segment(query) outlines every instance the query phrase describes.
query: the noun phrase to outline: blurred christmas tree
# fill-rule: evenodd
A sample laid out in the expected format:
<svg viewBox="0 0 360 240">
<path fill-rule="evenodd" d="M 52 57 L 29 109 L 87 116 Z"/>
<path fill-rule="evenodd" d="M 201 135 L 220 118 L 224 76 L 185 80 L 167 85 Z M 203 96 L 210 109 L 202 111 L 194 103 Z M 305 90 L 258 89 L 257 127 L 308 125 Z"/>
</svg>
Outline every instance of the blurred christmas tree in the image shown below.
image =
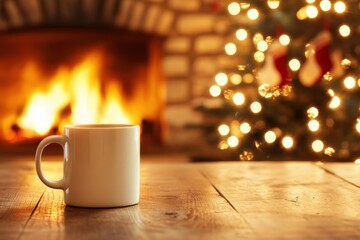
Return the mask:
<svg viewBox="0 0 360 240">
<path fill-rule="evenodd" d="M 234 68 L 224 70 L 216 75 L 214 84 L 209 88 L 212 99 L 200 108 L 210 122 L 207 137 L 212 144 L 223 151 L 230 152 L 232 157 L 241 160 L 301 160 L 360 161 L 360 80 L 359 76 L 360 64 L 360 4 L 359 0 L 340 1 L 318 0 L 297 1 L 259 0 L 259 1 L 225 2 L 215 3 L 214 10 L 221 6 L 219 11 L 231 19 L 231 27 L 228 42 L 225 46 L 225 52 L 234 58 Z"/>
</svg>

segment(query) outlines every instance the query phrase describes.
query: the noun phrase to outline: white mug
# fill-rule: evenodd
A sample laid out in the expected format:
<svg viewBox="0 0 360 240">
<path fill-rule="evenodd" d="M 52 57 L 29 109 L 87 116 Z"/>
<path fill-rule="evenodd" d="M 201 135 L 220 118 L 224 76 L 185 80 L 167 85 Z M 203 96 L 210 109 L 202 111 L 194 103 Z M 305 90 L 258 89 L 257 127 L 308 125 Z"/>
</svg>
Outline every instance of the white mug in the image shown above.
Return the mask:
<svg viewBox="0 0 360 240">
<path fill-rule="evenodd" d="M 42 140 L 38 146 L 35 157 L 36 169 L 38 175 L 42 182 L 49 187 L 64 190 L 64 200 L 67 205 L 82 207 L 117 207 L 133 205 L 139 203 L 140 175 L 140 128 L 136 125 L 106 124 L 87 124 L 83 125 L 70 125 L 65 127 L 64 135 L 59 135 L 49 136 Z M 62 179 L 58 181 L 53 181 L 46 178 L 41 169 L 41 159 L 42 153 L 45 147 L 53 143 L 59 144 L 63 147 L 64 153 L 64 175 Z"/>
</svg>

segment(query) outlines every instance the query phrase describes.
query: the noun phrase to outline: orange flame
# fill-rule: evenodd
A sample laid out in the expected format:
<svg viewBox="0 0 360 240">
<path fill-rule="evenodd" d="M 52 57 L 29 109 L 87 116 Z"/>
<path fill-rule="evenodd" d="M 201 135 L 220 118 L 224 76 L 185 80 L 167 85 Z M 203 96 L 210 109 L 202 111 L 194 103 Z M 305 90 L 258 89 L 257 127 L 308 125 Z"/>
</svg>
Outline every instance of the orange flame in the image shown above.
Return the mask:
<svg viewBox="0 0 360 240">
<path fill-rule="evenodd" d="M 83 60 L 72 69 L 61 67 L 50 81 L 48 88 L 35 91 L 31 96 L 26 106 L 24 111 L 18 119 L 17 123 L 20 128 L 25 131 L 27 137 L 47 134 L 55 126 L 62 128 L 65 124 L 95 123 L 129 123 L 138 124 L 141 120 L 132 118 L 126 111 L 121 87 L 115 80 L 110 81 L 105 89 L 104 93 L 102 93 L 99 74 L 102 62 L 102 56 L 100 52 L 94 51 L 86 56 Z M 70 109 L 70 114 L 66 117 L 66 109 Z M 33 75 L 34 78 L 42 76 Z"/>
</svg>

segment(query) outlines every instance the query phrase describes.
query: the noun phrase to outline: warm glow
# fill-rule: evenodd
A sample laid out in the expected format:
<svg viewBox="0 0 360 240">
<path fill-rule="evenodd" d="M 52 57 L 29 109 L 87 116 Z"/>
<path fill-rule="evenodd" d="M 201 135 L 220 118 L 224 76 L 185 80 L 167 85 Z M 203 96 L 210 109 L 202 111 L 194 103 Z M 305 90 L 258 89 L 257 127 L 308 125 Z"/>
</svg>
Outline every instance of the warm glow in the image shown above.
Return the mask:
<svg viewBox="0 0 360 240">
<path fill-rule="evenodd" d="M 355 126 L 357 132 L 360 133 L 360 121 L 358 121 Z"/>
<path fill-rule="evenodd" d="M 285 46 L 289 44 L 290 42 L 290 37 L 288 35 L 284 34 L 282 34 L 279 38 L 280 45 L 281 44 Z"/>
<path fill-rule="evenodd" d="M 223 86 L 227 84 L 228 82 L 228 78 L 226 74 L 221 72 L 221 73 L 216 74 L 215 79 L 216 83 L 220 86 Z"/>
<path fill-rule="evenodd" d="M 251 20 L 255 20 L 259 17 L 259 13 L 258 10 L 257 10 L 253 8 L 254 9 L 249 9 L 247 13 L 248 18 Z"/>
<path fill-rule="evenodd" d="M 299 60 L 294 58 L 295 59 L 291 59 L 289 62 L 289 66 L 292 71 L 294 71 L 294 72 L 299 70 L 301 66 L 301 64 Z"/>
<path fill-rule="evenodd" d="M 265 54 L 261 51 L 256 51 L 254 54 L 254 58 L 256 62 L 260 62 L 259 63 L 264 61 L 265 59 Z"/>
<path fill-rule="evenodd" d="M 267 50 L 268 49 L 268 45 L 266 41 L 262 40 L 263 41 L 259 41 L 257 44 L 257 48 L 258 50 L 263 52 Z"/>
<path fill-rule="evenodd" d="M 349 76 L 345 78 L 344 81 L 344 86 L 348 89 L 353 89 L 356 85 L 356 81 L 354 77 L 350 76 Z"/>
<path fill-rule="evenodd" d="M 261 103 L 254 101 L 256 102 L 253 102 L 250 106 L 251 111 L 256 114 L 257 113 L 258 113 L 262 110 L 262 106 Z"/>
<path fill-rule="evenodd" d="M 240 127 L 240 131 L 245 134 L 249 133 L 251 131 L 251 127 L 249 123 L 245 122 L 241 124 Z"/>
<path fill-rule="evenodd" d="M 238 92 L 239 93 L 235 93 L 233 96 L 233 102 L 237 105 L 242 105 L 245 101 L 245 97 L 242 93 Z"/>
<path fill-rule="evenodd" d="M 34 92 L 29 99 L 23 113 L 19 118 L 17 123 L 27 137 L 38 135 L 44 135 L 50 132 L 51 129 L 57 126 L 62 126 L 68 123 L 78 124 L 85 123 L 140 123 L 140 119 L 132 119 L 123 106 L 124 100 L 121 95 L 122 91 L 116 80 L 109 82 L 106 88 L 102 90 L 100 86 L 100 79 L 98 79 L 102 59 L 102 55 L 95 51 L 90 53 L 72 69 L 63 68 L 59 68 L 53 78 L 49 79 L 50 84 L 47 89 L 39 90 Z M 69 107 L 69 114 L 65 116 L 61 114 L 68 105 Z"/>
<path fill-rule="evenodd" d="M 262 34 L 260 33 L 255 33 L 253 37 L 253 42 L 255 45 L 259 42 L 263 40 L 264 40 L 264 38 Z"/>
<path fill-rule="evenodd" d="M 354 163 L 356 164 L 360 164 L 360 158 L 359 158 L 355 160 Z"/>
<path fill-rule="evenodd" d="M 228 125 L 224 124 L 222 124 L 218 127 L 218 131 L 220 135 L 225 136 L 229 134 L 230 133 L 230 129 Z"/>
<path fill-rule="evenodd" d="M 306 13 L 309 18 L 316 18 L 318 15 L 318 10 L 315 6 L 311 5 L 309 5 L 306 9 Z"/>
<path fill-rule="evenodd" d="M 210 87 L 209 91 L 211 95 L 211 96 L 216 97 L 218 97 L 221 93 L 221 89 L 218 85 L 214 85 Z"/>
<path fill-rule="evenodd" d="M 335 12 L 340 13 L 344 13 L 346 9 L 346 6 L 344 2 L 340 1 L 339 1 L 334 4 L 334 8 Z"/>
<path fill-rule="evenodd" d="M 315 107 L 310 107 L 307 111 L 307 115 L 310 119 L 314 119 L 314 118 L 318 117 L 319 114 L 319 110 Z"/>
<path fill-rule="evenodd" d="M 329 104 L 329 108 L 334 109 L 338 108 L 339 107 L 341 103 L 341 99 L 337 96 L 334 96 L 331 100 Z"/>
<path fill-rule="evenodd" d="M 270 144 L 271 143 L 275 142 L 276 138 L 277 138 L 275 132 L 270 130 L 271 131 L 267 131 L 264 136 L 265 141 Z"/>
<path fill-rule="evenodd" d="M 344 24 L 345 25 L 341 25 L 339 28 L 339 32 L 342 37 L 348 37 L 350 35 L 351 31 L 351 30 L 349 26 Z"/>
<path fill-rule="evenodd" d="M 267 0 L 267 5 L 268 3 L 269 8 L 273 9 L 277 9 L 278 8 L 280 4 L 280 0 Z"/>
<path fill-rule="evenodd" d="M 303 20 L 307 18 L 307 12 L 306 14 L 307 7 L 303 7 L 301 8 L 297 11 L 296 15 L 299 20 Z"/>
<path fill-rule="evenodd" d="M 237 85 L 241 83 L 242 79 L 242 78 L 240 74 L 232 74 L 230 77 L 230 82 L 235 85 Z"/>
<path fill-rule="evenodd" d="M 241 29 L 237 30 L 235 34 L 238 40 L 242 41 L 246 39 L 248 34 L 247 35 L 247 31 L 244 29 Z"/>
<path fill-rule="evenodd" d="M 293 147 L 294 143 L 294 142 L 293 138 L 289 136 L 285 136 L 282 140 L 282 144 L 284 148 L 289 149 Z"/>
<path fill-rule="evenodd" d="M 234 55 L 236 53 L 237 49 L 235 44 L 233 43 L 227 43 L 225 46 L 225 52 L 229 55 Z"/>
<path fill-rule="evenodd" d="M 310 131 L 314 132 L 319 130 L 320 126 L 320 124 L 318 120 L 313 119 L 308 122 L 308 127 Z"/>
<path fill-rule="evenodd" d="M 312 147 L 312 148 L 314 152 L 320 152 L 322 151 L 324 147 L 324 143 L 320 140 L 315 140 L 314 142 L 313 140 Z"/>
<path fill-rule="evenodd" d="M 228 7 L 228 11 L 231 15 L 235 15 L 239 14 L 241 9 L 239 3 L 235 2 L 233 2 L 229 4 Z"/>
<path fill-rule="evenodd" d="M 330 10 L 331 8 L 331 2 L 328 0 L 322 0 L 320 3 L 320 8 L 324 11 L 326 12 Z"/>
<path fill-rule="evenodd" d="M 230 136 L 227 140 L 227 142 L 229 146 L 234 148 L 234 147 L 238 146 L 239 142 L 239 139 L 235 136 Z"/>
</svg>

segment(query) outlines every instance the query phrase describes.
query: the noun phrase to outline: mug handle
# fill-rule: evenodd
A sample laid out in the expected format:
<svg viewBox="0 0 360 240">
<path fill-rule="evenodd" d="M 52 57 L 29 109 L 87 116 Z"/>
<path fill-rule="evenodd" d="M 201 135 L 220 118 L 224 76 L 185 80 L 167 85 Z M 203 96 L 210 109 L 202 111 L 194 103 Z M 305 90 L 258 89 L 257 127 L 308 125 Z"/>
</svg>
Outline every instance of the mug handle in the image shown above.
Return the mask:
<svg viewBox="0 0 360 240">
<path fill-rule="evenodd" d="M 53 143 L 56 143 L 62 146 L 64 152 L 65 150 L 65 145 L 68 141 L 68 138 L 64 135 L 52 135 L 54 136 L 49 136 L 42 140 L 39 144 L 36 151 L 35 157 L 36 171 L 40 179 L 43 183 L 49 187 L 57 189 L 61 189 L 65 190 L 67 186 L 65 179 L 65 176 L 60 180 L 55 181 L 51 180 L 49 180 L 44 176 L 42 171 L 41 164 L 42 153 L 45 148 L 49 145 Z"/>
</svg>

